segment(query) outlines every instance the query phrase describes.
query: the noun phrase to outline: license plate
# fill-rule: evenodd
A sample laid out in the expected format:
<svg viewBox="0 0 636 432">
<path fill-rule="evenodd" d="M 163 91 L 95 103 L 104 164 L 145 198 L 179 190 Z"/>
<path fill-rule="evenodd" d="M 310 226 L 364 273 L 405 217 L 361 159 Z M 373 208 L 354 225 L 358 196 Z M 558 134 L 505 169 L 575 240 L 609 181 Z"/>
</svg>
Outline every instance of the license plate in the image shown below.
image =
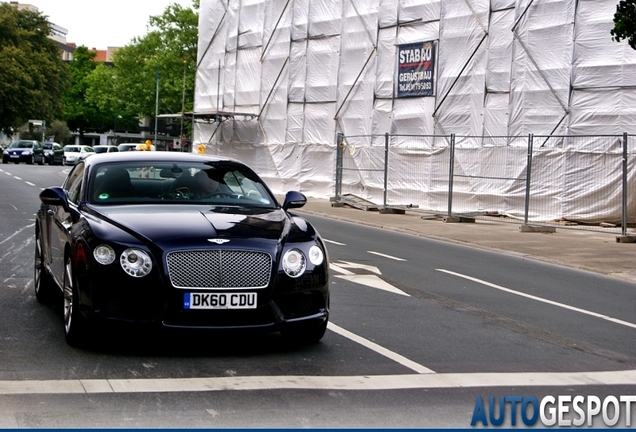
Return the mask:
<svg viewBox="0 0 636 432">
<path fill-rule="evenodd" d="M 10 155 L 10 158 L 19 158 L 19 155 Z"/>
<path fill-rule="evenodd" d="M 243 293 L 184 293 L 184 309 L 256 309 L 257 293 L 253 292 L 247 292 Z"/>
</svg>

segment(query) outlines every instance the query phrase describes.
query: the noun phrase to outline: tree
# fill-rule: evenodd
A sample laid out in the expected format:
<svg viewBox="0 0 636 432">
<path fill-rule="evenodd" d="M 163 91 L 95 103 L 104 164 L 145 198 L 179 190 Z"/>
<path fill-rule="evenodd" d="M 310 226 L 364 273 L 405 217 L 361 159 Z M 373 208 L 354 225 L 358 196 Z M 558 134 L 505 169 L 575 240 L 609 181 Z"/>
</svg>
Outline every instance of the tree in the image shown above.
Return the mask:
<svg viewBox="0 0 636 432">
<path fill-rule="evenodd" d="M 124 111 L 129 115 L 134 113 L 142 117 L 154 117 L 155 113 L 157 76 L 159 80 L 159 113 L 172 113 L 181 112 L 184 98 L 187 109 L 193 107 L 194 77 L 196 67 L 198 34 L 198 13 L 190 8 L 184 8 L 178 4 L 172 4 L 167 7 L 162 15 L 150 17 L 150 32 L 142 38 L 135 39 L 133 43 L 117 51 L 113 60 L 117 77 L 117 85 L 116 92 L 124 103 Z M 199 2 L 193 1 L 193 7 L 198 10 Z"/>
<path fill-rule="evenodd" d="M 61 116 L 62 109 L 61 96 L 69 83 L 69 71 L 61 56 L 57 43 L 48 38 L 51 29 L 46 17 L 41 14 L 27 10 L 19 10 L 7 3 L 1 3 L 0 8 L 0 127 L 8 135 L 31 119 L 50 121 Z"/>
<path fill-rule="evenodd" d="M 636 49 L 636 0 L 620 0 L 614 15 L 614 27 L 610 32 L 614 41 L 619 42 L 627 38 L 628 43 L 632 49 Z"/>
<path fill-rule="evenodd" d="M 72 84 L 63 96 L 64 108 L 64 117 L 70 129 L 79 131 L 80 139 L 87 130 L 98 130 L 102 121 L 98 108 L 94 104 L 87 100 L 86 96 L 89 89 L 89 76 L 98 65 L 93 60 L 96 54 L 93 52 L 89 52 L 85 46 L 80 46 L 73 52 L 73 58 L 70 63 L 70 67 L 72 78 Z"/>
<path fill-rule="evenodd" d="M 61 144 L 65 144 L 69 142 L 72 136 L 72 134 L 66 123 L 58 120 L 59 121 L 53 121 L 46 131 L 48 137 L 53 136 L 53 140 Z"/>
</svg>

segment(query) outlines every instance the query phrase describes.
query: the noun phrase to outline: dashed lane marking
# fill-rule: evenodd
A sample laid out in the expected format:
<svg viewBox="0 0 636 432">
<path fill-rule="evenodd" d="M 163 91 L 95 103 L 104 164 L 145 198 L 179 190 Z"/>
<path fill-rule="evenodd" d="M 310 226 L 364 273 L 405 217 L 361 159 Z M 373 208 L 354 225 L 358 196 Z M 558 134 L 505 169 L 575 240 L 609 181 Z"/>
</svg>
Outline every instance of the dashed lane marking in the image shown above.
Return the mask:
<svg viewBox="0 0 636 432">
<path fill-rule="evenodd" d="M 406 259 L 401 258 L 386 254 L 384 254 L 379 252 L 371 251 L 366 251 L 369 253 L 379 256 L 394 260 L 399 261 L 406 261 Z"/>
<path fill-rule="evenodd" d="M 554 301 L 517 291 L 498 285 L 486 281 L 462 274 L 443 269 L 436 269 L 439 271 L 475 282 L 487 286 L 509 293 L 534 300 L 573 311 L 588 315 L 632 328 L 636 328 L 636 324 L 618 319 L 605 315 Z"/>
</svg>

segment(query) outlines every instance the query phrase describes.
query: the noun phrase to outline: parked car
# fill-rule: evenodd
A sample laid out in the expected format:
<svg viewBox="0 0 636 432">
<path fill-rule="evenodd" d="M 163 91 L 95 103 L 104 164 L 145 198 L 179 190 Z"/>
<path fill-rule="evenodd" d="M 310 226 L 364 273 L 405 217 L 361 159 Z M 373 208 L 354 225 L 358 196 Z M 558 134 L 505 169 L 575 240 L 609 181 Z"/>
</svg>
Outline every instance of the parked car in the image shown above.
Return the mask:
<svg viewBox="0 0 636 432">
<path fill-rule="evenodd" d="M 170 329 L 279 331 L 283 337 L 295 342 L 315 342 L 323 338 L 329 318 L 329 265 L 325 243 L 310 222 L 288 211 L 304 206 L 306 199 L 300 192 L 289 191 L 281 205 L 258 175 L 244 164 L 232 159 L 178 152 L 134 152 L 105 154 L 80 161 L 71 171 L 61 187 L 50 187 L 40 193 L 41 205 L 36 215 L 34 281 L 36 298 L 43 303 L 63 298 L 64 332 L 68 344 L 81 345 L 91 340 L 96 344 L 100 341 L 90 336 L 94 323 L 120 322 L 152 325 Z M 200 199 L 198 177 L 204 183 L 215 183 L 216 192 Z"/>
<path fill-rule="evenodd" d="M 28 164 L 33 164 L 37 162 L 40 166 L 44 164 L 44 156 L 43 149 L 39 141 L 33 140 L 20 140 L 14 141 L 3 151 L 3 163 L 13 162 L 16 163 L 25 162 Z"/>
<path fill-rule="evenodd" d="M 93 151 L 94 150 L 96 154 L 107 153 L 117 152 L 119 151 L 117 146 L 111 145 L 98 145 L 93 147 Z"/>
<path fill-rule="evenodd" d="M 92 147 L 84 145 L 68 145 L 63 148 L 64 150 L 64 157 L 63 165 L 74 165 L 78 162 L 85 159 L 90 156 L 95 154 L 95 153 Z"/>
<path fill-rule="evenodd" d="M 62 165 L 64 160 L 64 151 L 62 145 L 58 143 L 54 142 L 43 142 L 42 145 L 44 156 L 45 162 L 50 165 Z"/>
<path fill-rule="evenodd" d="M 125 143 L 117 145 L 120 152 L 129 151 L 143 151 L 147 149 L 147 147 L 146 143 Z M 155 151 L 156 149 L 154 145 L 150 145 L 151 149 L 151 151 Z"/>
</svg>

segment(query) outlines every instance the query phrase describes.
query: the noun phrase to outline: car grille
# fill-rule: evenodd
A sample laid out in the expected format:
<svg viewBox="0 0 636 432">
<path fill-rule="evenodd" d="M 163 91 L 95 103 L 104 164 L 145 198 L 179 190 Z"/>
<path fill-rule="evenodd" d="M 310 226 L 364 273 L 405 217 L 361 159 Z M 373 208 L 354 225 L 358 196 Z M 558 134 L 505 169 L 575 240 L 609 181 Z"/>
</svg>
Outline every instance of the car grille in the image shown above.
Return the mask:
<svg viewBox="0 0 636 432">
<path fill-rule="evenodd" d="M 167 255 L 168 271 L 172 285 L 178 288 L 261 288 L 268 286 L 271 272 L 271 258 L 269 254 L 261 252 L 233 250 L 194 250 L 172 252 Z"/>
</svg>

